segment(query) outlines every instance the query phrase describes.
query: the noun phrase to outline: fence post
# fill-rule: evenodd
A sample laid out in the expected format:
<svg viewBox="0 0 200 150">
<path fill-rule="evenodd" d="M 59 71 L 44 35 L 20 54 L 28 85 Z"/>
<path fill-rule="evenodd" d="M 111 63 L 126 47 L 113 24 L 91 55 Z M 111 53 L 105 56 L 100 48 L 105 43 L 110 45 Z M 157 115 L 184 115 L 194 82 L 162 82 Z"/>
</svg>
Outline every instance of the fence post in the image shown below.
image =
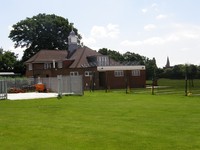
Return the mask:
<svg viewBox="0 0 200 150">
<path fill-rule="evenodd" d="M 58 75 L 57 77 L 58 81 L 58 96 L 62 96 L 62 75 Z"/>
<path fill-rule="evenodd" d="M 0 99 L 7 99 L 7 84 L 6 80 L 0 80 Z"/>
</svg>

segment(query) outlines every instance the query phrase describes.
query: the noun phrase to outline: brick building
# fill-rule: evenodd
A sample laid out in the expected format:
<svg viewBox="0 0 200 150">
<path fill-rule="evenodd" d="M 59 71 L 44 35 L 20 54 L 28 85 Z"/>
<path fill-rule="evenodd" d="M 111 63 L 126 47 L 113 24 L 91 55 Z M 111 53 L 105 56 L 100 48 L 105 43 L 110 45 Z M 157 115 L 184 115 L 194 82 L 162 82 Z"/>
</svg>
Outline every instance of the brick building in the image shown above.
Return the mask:
<svg viewBox="0 0 200 150">
<path fill-rule="evenodd" d="M 83 76 L 84 88 L 86 89 L 91 87 L 96 89 L 115 88 L 127 88 L 125 87 L 135 88 L 133 87 L 140 88 L 145 87 L 145 66 L 139 65 L 128 65 L 128 66 L 120 64 L 121 63 L 117 62 L 105 55 L 103 55 L 85 46 L 78 45 L 78 40 L 73 30 L 68 37 L 68 43 L 69 45 L 68 50 L 41 50 L 31 58 L 25 62 L 26 66 L 26 77 L 55 77 L 58 75 L 68 75 L 72 76 L 81 75 Z"/>
</svg>

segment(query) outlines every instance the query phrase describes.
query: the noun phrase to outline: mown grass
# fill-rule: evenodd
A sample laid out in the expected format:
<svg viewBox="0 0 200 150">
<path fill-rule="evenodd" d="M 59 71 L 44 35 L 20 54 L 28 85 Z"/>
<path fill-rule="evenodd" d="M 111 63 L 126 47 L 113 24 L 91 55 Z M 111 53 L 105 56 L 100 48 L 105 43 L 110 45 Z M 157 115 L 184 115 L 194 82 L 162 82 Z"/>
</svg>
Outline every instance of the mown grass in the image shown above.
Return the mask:
<svg viewBox="0 0 200 150">
<path fill-rule="evenodd" d="M 194 150 L 200 149 L 200 101 L 199 97 L 187 97 L 180 95 L 152 95 L 148 93 L 138 94 L 135 93 L 127 94 L 123 91 L 113 91 L 106 93 L 103 91 L 97 91 L 93 92 L 85 92 L 85 96 L 66 96 L 59 100 L 55 98 L 38 100 L 20 101 L 14 101 L 4 100 L 0 101 L 0 149 L 30 150 L 35 149 L 55 149 L 64 150 L 68 149 L 77 150 L 81 149 L 94 150 L 103 150 L 107 149 L 112 150 L 130 149 L 139 150 L 164 150 L 175 149 L 186 150 L 190 149 Z"/>
<path fill-rule="evenodd" d="M 172 94 L 181 95 L 185 95 L 186 88 L 186 82 L 185 80 L 169 79 L 159 79 L 158 82 L 158 87 L 155 87 L 154 91 L 156 95 L 161 94 Z M 200 96 L 200 80 L 198 79 L 193 79 L 193 85 L 191 80 L 188 80 L 187 83 L 187 91 L 188 95 L 193 96 Z M 148 90 L 142 92 L 151 93 L 151 89 L 146 89 Z M 148 81 L 146 82 L 150 85 L 152 82 L 153 81 Z M 141 92 L 140 89 L 139 91 Z"/>
</svg>

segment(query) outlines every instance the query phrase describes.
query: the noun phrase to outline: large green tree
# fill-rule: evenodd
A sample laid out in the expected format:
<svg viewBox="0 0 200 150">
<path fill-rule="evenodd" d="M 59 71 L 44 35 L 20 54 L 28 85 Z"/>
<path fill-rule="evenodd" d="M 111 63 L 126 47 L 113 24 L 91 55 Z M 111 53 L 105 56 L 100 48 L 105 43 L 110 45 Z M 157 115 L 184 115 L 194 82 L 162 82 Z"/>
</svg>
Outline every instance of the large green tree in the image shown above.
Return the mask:
<svg viewBox="0 0 200 150">
<path fill-rule="evenodd" d="M 73 28 L 73 24 L 69 23 L 68 19 L 66 19 L 60 16 L 57 16 L 53 14 L 50 15 L 46 14 L 39 14 L 36 16 L 31 17 L 33 18 L 27 18 L 17 23 L 12 26 L 13 28 L 10 33 L 9 37 L 14 43 L 15 41 L 15 48 L 19 47 L 24 48 L 25 48 L 24 54 L 22 58 L 23 61 L 25 61 L 42 49 L 48 49 L 50 50 L 55 49 L 62 50 L 66 50 L 68 46 L 67 44 L 68 40 L 68 36 L 72 29 L 72 27 L 74 31 L 80 38 L 82 37 L 78 34 L 78 30 L 75 28 Z"/>
</svg>

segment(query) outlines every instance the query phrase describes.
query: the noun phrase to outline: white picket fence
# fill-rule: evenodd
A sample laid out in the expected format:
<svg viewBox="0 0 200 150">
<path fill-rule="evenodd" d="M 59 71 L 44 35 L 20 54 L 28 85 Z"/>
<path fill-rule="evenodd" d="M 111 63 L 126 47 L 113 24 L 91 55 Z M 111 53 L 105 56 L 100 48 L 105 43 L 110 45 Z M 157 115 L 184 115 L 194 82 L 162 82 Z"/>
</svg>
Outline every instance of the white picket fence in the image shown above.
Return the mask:
<svg viewBox="0 0 200 150">
<path fill-rule="evenodd" d="M 7 99 L 7 82 L 4 80 L 0 80 L 0 100 Z"/>
</svg>

